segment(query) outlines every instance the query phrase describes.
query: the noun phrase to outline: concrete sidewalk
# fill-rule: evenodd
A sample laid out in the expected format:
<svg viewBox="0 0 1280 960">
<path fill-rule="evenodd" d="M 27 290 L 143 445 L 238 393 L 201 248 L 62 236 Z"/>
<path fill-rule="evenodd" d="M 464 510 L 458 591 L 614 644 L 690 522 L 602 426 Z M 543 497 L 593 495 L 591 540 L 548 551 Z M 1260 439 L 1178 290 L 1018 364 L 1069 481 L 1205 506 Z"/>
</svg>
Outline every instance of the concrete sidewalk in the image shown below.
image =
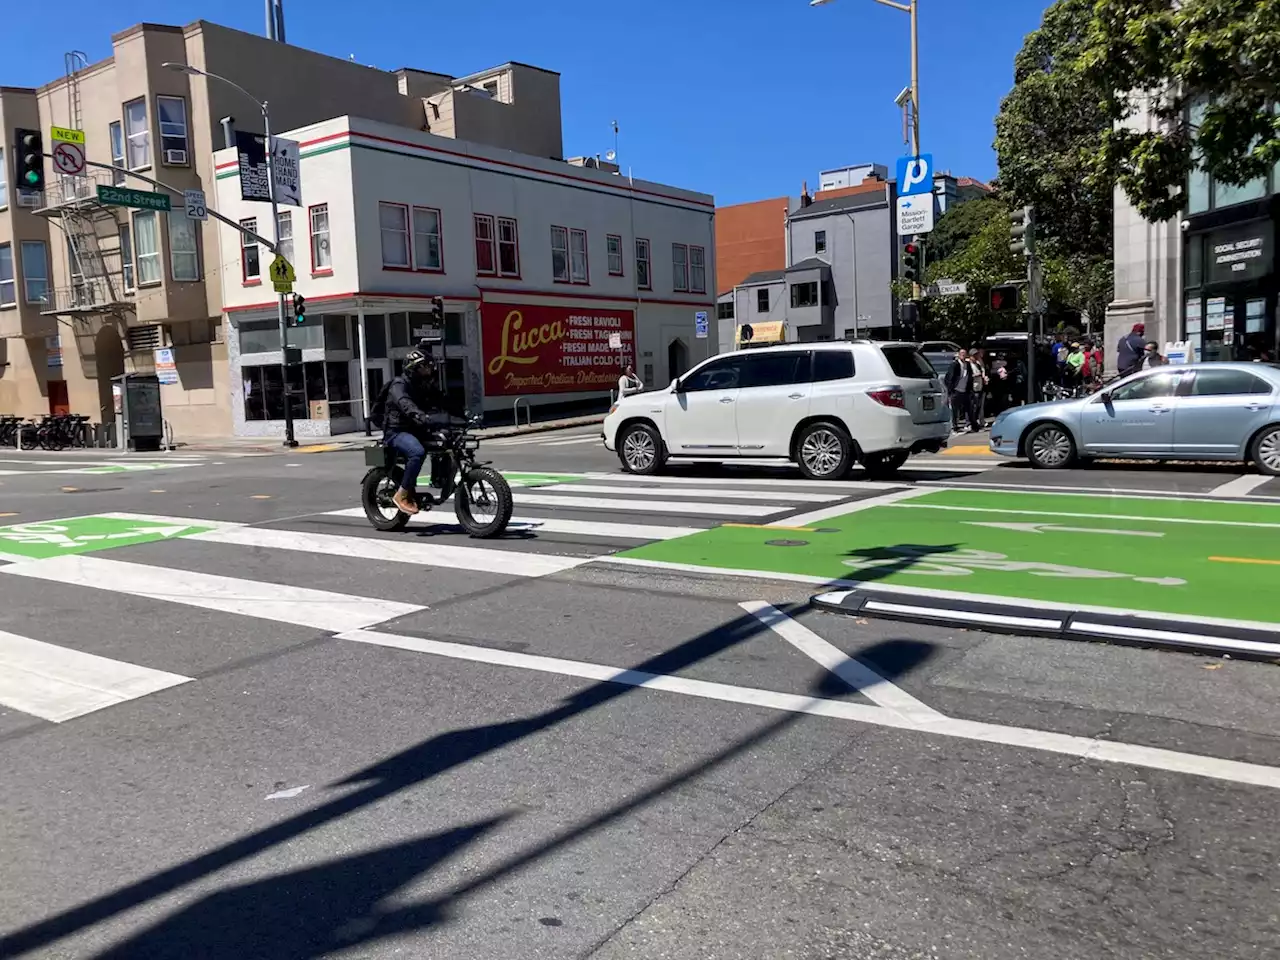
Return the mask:
<svg viewBox="0 0 1280 960">
<path fill-rule="evenodd" d="M 374 431 L 370 437 L 361 432 L 338 435 L 327 438 L 308 438 L 293 449 L 283 447 L 282 438 L 244 437 L 202 438 L 176 444 L 176 452 L 211 453 L 294 453 L 310 454 L 362 448 L 381 436 L 381 431 Z M 546 432 L 601 423 L 604 418 L 602 414 L 536 422 L 522 426 L 501 426 L 482 428 L 474 432 L 481 438 L 493 438 Z"/>
</svg>

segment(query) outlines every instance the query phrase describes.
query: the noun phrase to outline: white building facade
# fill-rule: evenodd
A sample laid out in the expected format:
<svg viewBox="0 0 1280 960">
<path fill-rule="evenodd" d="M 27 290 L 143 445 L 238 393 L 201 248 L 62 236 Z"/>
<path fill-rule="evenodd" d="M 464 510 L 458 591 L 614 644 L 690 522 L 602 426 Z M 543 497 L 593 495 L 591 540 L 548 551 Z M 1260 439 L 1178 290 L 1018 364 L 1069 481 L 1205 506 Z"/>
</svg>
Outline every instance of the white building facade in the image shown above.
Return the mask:
<svg viewBox="0 0 1280 960">
<path fill-rule="evenodd" d="M 272 254 L 225 225 L 219 232 L 222 290 L 230 372 L 233 431 L 240 436 L 279 436 L 286 402 L 291 403 L 298 437 L 327 436 L 364 428 L 364 412 L 423 332 L 433 327 L 429 312 L 434 297 L 443 298 L 446 378 L 454 401 L 499 422 L 528 407 L 545 414 L 578 412 L 607 402 L 625 363 L 632 363 L 648 387 L 664 385 L 706 355 L 710 341 L 697 338 L 697 314 L 715 312 L 714 199 L 705 194 L 639 181 L 598 169 L 496 149 L 355 117 L 341 117 L 282 134 L 300 144 L 301 205 L 280 207 L 285 254 L 296 270 L 294 290 L 306 299 L 305 323 L 289 327 L 289 345 L 301 349 L 302 364 L 284 368 L 277 326 L 277 302 L 268 273 Z M 242 200 L 235 150 L 217 152 L 217 211 L 268 238 L 273 236 L 268 203 Z"/>
</svg>

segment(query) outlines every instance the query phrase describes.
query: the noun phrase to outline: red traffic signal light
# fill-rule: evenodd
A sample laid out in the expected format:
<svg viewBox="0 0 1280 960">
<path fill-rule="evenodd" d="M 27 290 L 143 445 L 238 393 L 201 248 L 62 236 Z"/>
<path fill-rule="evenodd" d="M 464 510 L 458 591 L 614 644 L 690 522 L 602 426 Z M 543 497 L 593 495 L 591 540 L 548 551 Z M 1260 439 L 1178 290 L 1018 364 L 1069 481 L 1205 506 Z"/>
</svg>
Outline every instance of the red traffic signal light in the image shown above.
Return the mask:
<svg viewBox="0 0 1280 960">
<path fill-rule="evenodd" d="M 1004 285 L 991 288 L 989 294 L 989 308 L 994 312 L 1004 312 L 1018 309 L 1018 288 L 1013 285 Z"/>
<path fill-rule="evenodd" d="M 913 243 L 906 244 L 904 249 L 907 254 L 910 255 L 918 254 L 919 248 L 917 244 Z"/>
</svg>

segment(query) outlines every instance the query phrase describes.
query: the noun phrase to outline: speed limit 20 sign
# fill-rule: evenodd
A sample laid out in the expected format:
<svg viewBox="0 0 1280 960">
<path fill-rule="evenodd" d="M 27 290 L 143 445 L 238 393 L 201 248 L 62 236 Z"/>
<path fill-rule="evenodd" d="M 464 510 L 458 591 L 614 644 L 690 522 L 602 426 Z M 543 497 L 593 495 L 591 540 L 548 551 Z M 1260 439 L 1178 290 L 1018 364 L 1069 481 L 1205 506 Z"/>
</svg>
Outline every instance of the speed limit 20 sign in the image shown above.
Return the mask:
<svg viewBox="0 0 1280 960">
<path fill-rule="evenodd" d="M 187 218 L 192 220 L 207 221 L 208 217 L 205 195 L 202 190 L 194 189 L 184 190 L 184 205 Z"/>
</svg>

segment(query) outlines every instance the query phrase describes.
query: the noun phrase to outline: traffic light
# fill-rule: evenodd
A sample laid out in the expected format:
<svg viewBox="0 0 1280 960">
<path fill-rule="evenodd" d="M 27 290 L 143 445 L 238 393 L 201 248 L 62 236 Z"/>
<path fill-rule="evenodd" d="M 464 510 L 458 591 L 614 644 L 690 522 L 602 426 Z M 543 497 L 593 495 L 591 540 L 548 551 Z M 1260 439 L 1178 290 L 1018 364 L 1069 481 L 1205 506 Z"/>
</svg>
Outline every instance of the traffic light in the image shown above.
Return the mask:
<svg viewBox="0 0 1280 960">
<path fill-rule="evenodd" d="M 1012 253 L 1030 256 L 1034 254 L 1034 209 L 1028 205 L 1018 210 L 1010 212 L 1009 217 L 1010 224 L 1009 229 L 1009 248 Z"/>
<path fill-rule="evenodd" d="M 43 137 L 38 129 L 15 128 L 16 156 L 16 184 L 21 189 L 33 191 L 43 191 L 45 186 L 44 176 Z"/>
<path fill-rule="evenodd" d="M 1018 306 L 1018 289 L 1016 285 L 1002 285 L 991 288 L 989 292 L 989 307 L 992 312 L 1005 312 L 1017 310 Z"/>
<path fill-rule="evenodd" d="M 912 283 L 918 283 L 921 275 L 921 264 L 922 244 L 917 240 L 913 240 L 905 245 L 903 256 L 903 278 Z"/>
<path fill-rule="evenodd" d="M 433 321 L 437 324 L 443 324 L 444 318 L 444 301 L 442 297 L 437 296 L 432 298 L 431 305 L 430 315 Z"/>
<path fill-rule="evenodd" d="M 305 298 L 300 294 L 296 292 L 293 296 L 294 325 L 302 325 L 305 320 Z"/>
</svg>

